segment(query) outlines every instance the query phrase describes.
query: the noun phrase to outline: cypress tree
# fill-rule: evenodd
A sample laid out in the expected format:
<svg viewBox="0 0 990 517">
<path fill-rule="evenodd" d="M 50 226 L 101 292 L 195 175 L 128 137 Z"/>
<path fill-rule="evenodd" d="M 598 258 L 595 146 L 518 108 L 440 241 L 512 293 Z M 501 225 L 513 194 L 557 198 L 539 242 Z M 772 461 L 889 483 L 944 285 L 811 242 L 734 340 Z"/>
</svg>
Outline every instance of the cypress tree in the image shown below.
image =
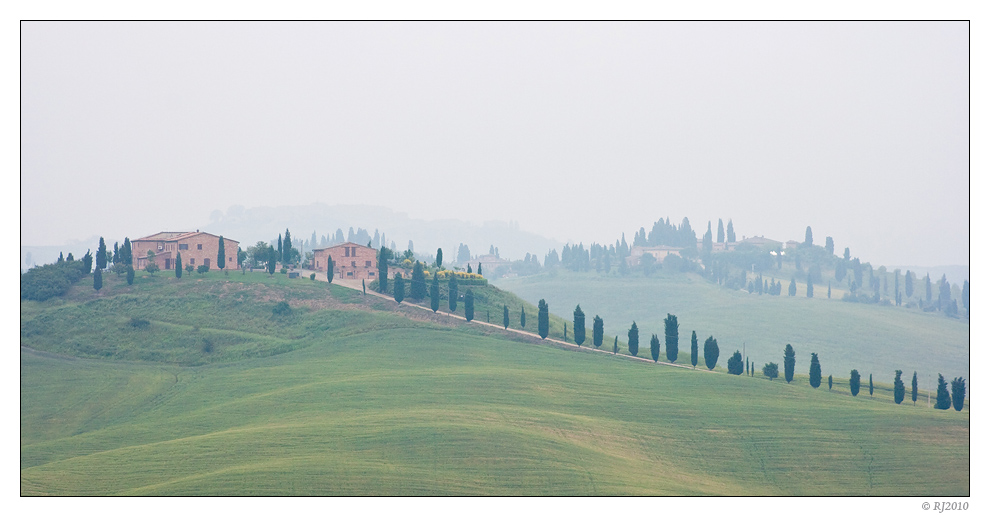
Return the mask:
<svg viewBox="0 0 990 517">
<path fill-rule="evenodd" d="M 472 321 L 474 317 L 474 304 L 473 293 L 470 288 L 466 290 L 465 297 L 464 310 L 466 321 Z"/>
<path fill-rule="evenodd" d="M 750 367 L 748 356 L 744 359 L 746 359 L 746 367 L 745 374 L 749 377 Z"/>
<path fill-rule="evenodd" d="M 477 270 L 477 274 L 480 275 L 482 275 L 482 264 L 483 263 L 479 262 Z"/>
<path fill-rule="evenodd" d="M 183 270 L 181 254 L 180 252 L 176 252 L 175 269 L 175 274 L 176 278 L 181 279 Z"/>
<path fill-rule="evenodd" d="M 833 379 L 832 375 L 829 375 L 828 380 L 829 391 L 833 390 L 832 389 L 833 383 Z"/>
<path fill-rule="evenodd" d="M 788 383 L 792 382 L 794 374 L 795 364 L 796 361 L 795 352 L 791 344 L 786 344 L 784 352 L 784 359 L 785 381 Z"/>
<path fill-rule="evenodd" d="M 918 396 L 918 387 L 917 372 L 915 371 L 913 375 L 912 382 L 912 390 L 911 395 L 913 404 L 917 404 L 916 403 Z"/>
<path fill-rule="evenodd" d="M 857 369 L 853 369 L 850 374 L 850 378 L 849 380 L 850 386 L 850 390 L 853 397 L 857 396 L 860 388 L 860 375 Z"/>
<path fill-rule="evenodd" d="M 332 284 L 332 282 L 334 275 L 334 268 L 335 266 L 332 257 L 328 256 L 327 273 L 327 277 L 328 283 Z M 364 279 L 362 279 L 362 290 L 365 291 L 365 286 Z"/>
<path fill-rule="evenodd" d="M 792 296 L 792 297 L 796 295 L 796 282 L 794 277 L 792 277 L 789 287 L 788 292 L 788 296 Z"/>
<path fill-rule="evenodd" d="M 832 238 L 833 237 L 828 236 L 826 237 L 825 250 L 829 256 L 834 256 L 834 242 Z"/>
<path fill-rule="evenodd" d="M 107 265 L 107 250 L 105 242 L 103 237 L 100 237 L 96 259 L 97 269 L 106 269 Z M 60 260 L 61 258 L 61 252 L 60 254 Z"/>
<path fill-rule="evenodd" d="M 74 260 L 73 254 L 71 252 L 67 254 L 66 261 L 71 262 L 75 261 Z"/>
<path fill-rule="evenodd" d="M 664 322 L 665 332 L 665 350 L 668 361 L 672 362 L 676 362 L 678 355 L 678 324 L 676 316 L 668 313 L 667 317 Z"/>
<path fill-rule="evenodd" d="M 580 347 L 585 340 L 585 316 L 578 303 L 575 309 L 573 315 L 574 342 Z"/>
<path fill-rule="evenodd" d="M 567 325 L 565 321 L 563 331 L 563 341 L 567 342 Z"/>
<path fill-rule="evenodd" d="M 507 329 L 509 322 L 509 311 L 507 305 L 503 305 L 503 323 L 504 329 Z"/>
<path fill-rule="evenodd" d="M 116 241 L 113 248 L 112 259 L 112 263 L 115 264 L 118 262 L 119 258 L 119 249 L 118 244 Z"/>
<path fill-rule="evenodd" d="M 952 398 L 952 406 L 956 411 L 960 411 L 964 408 L 965 388 L 965 379 L 958 377 L 951 382 Z"/>
<path fill-rule="evenodd" d="M 431 299 L 431 310 L 435 313 L 438 311 L 440 298 L 439 277 L 439 274 L 434 274 L 432 283 L 430 291 Z"/>
<path fill-rule="evenodd" d="M 468 264 L 467 267 L 467 273 L 472 273 L 472 269 L 470 264 Z"/>
<path fill-rule="evenodd" d="M 719 354 L 719 349 L 716 341 L 711 335 L 706 340 L 704 346 L 704 355 L 706 367 L 711 370 L 716 366 Z M 731 219 L 730 221 L 730 229 L 731 227 Z"/>
<path fill-rule="evenodd" d="M 222 235 L 220 235 L 218 243 L 218 248 L 217 265 L 219 269 L 224 270 L 226 261 L 224 239 Z"/>
<path fill-rule="evenodd" d="M 951 401 L 947 383 L 941 373 L 938 373 L 938 380 L 935 409 L 946 410 L 951 406 Z"/>
<path fill-rule="evenodd" d="M 425 273 L 423 264 L 417 260 L 413 268 L 411 279 L 410 298 L 414 300 L 422 300 L 426 295 Z"/>
<path fill-rule="evenodd" d="M 276 264 L 278 258 L 277 253 L 273 248 L 269 247 L 269 258 L 267 262 L 267 269 L 271 277 L 273 275 L 275 270 Z"/>
<path fill-rule="evenodd" d="M 379 284 L 379 292 L 383 293 L 387 292 L 388 274 L 388 260 L 391 255 L 391 251 L 383 244 L 378 253 L 378 262 L 377 264 Z"/>
<path fill-rule="evenodd" d="M 809 381 L 810 385 L 814 388 L 818 388 L 821 383 L 821 369 L 817 353 L 811 353 L 811 364 L 809 372 Z"/>
<path fill-rule="evenodd" d="M 127 272 L 126 277 L 128 286 L 129 285 L 133 285 L 135 274 L 133 267 L 129 266 L 127 266 Z"/>
<path fill-rule="evenodd" d="M 362 279 L 362 289 L 363 295 L 366 295 L 366 290 L 365 279 Z"/>
<path fill-rule="evenodd" d="M 283 240 L 282 253 L 284 263 L 290 263 L 292 260 L 292 243 L 290 233 L 287 227 Z"/>
<path fill-rule="evenodd" d="M 81 262 L 81 267 L 84 274 L 88 274 L 92 271 L 93 257 L 91 252 L 87 249 L 87 253 L 82 257 Z"/>
<path fill-rule="evenodd" d="M 442 267 L 442 260 L 443 256 L 442 249 L 438 248 L 436 256 L 436 267 L 439 269 L 443 268 Z"/>
<path fill-rule="evenodd" d="M 549 332 L 549 314 L 548 305 L 544 299 L 540 299 L 538 306 L 538 332 L 542 340 L 545 339 Z"/>
<path fill-rule="evenodd" d="M 872 399 L 874 392 L 874 388 L 872 378 L 872 372 L 869 377 L 869 392 Z"/>
<path fill-rule="evenodd" d="M 698 363 L 698 342 L 696 332 L 692 330 L 691 345 L 691 361 L 692 367 L 696 367 Z M 720 221 L 720 229 L 721 227 L 721 219 Z"/>
<path fill-rule="evenodd" d="M 283 243 L 282 236 L 280 233 L 278 237 L 277 248 L 277 261 L 280 262 L 284 262 L 283 257 Z"/>
<path fill-rule="evenodd" d="M 806 229 L 805 241 L 804 244 L 809 247 L 813 246 L 812 230 L 810 226 L 809 225 Z"/>
<path fill-rule="evenodd" d="M 616 355 L 617 353 L 618 347 L 617 336 L 616 334 L 613 346 L 613 355 Z"/>
<path fill-rule="evenodd" d="M 638 336 L 639 338 L 638 327 L 634 321 L 628 333 L 628 337 L 627 344 L 630 355 L 634 356 L 638 356 Z"/>
<path fill-rule="evenodd" d="M 58 263 L 64 262 L 64 257 L 62 252 L 61 251 L 57 260 Z M 97 259 L 98 261 L 100 260 L 98 259 Z"/>
<path fill-rule="evenodd" d="M 653 334 L 651 338 L 650 344 L 650 348 L 652 359 L 653 357 L 654 362 L 657 362 L 659 358 L 660 347 L 660 343 L 657 335 Z"/>
<path fill-rule="evenodd" d="M 931 303 L 932 297 L 932 290 L 931 285 L 930 274 L 926 274 L 925 283 L 925 297 L 926 303 Z"/>
<path fill-rule="evenodd" d="M 905 293 L 907 296 L 909 298 L 913 296 L 913 274 L 908 270 L 905 275 L 904 284 L 905 289 Z"/>
<path fill-rule="evenodd" d="M 455 312 L 457 307 L 458 293 L 458 288 L 456 279 L 456 275 L 452 274 L 451 275 L 448 285 L 448 307 L 450 312 Z"/>
<path fill-rule="evenodd" d="M 520 324 L 521 328 L 525 328 L 526 324 L 526 320 L 525 307 L 521 308 L 520 320 Z"/>
<path fill-rule="evenodd" d="M 905 387 L 903 381 L 901 380 L 902 370 L 895 370 L 894 389 L 894 398 L 895 404 L 901 404 L 904 398 L 905 394 Z"/>
<path fill-rule="evenodd" d="M 94 288 L 98 293 L 101 289 L 103 284 L 102 275 L 102 269 L 97 268 L 94 273 Z"/>
<path fill-rule="evenodd" d="M 396 273 L 394 279 L 394 298 L 396 302 L 401 304 L 404 298 L 404 280 L 400 273 Z"/>
<path fill-rule="evenodd" d="M 593 345 L 596 349 L 601 347 L 603 340 L 604 336 L 603 329 L 603 321 L 597 314 L 593 321 Z"/>
<path fill-rule="evenodd" d="M 725 238 L 725 234 L 722 220 L 720 217 L 718 221 L 717 236 L 717 242 L 719 243 L 723 243 Z"/>
<path fill-rule="evenodd" d="M 736 238 L 731 218 L 728 222 L 726 229 L 726 234 L 727 242 L 732 243 L 736 242 Z"/>
<path fill-rule="evenodd" d="M 737 375 L 741 375 L 744 370 L 744 366 L 743 359 L 741 354 L 737 349 L 727 362 L 727 369 L 729 374 Z"/>
</svg>

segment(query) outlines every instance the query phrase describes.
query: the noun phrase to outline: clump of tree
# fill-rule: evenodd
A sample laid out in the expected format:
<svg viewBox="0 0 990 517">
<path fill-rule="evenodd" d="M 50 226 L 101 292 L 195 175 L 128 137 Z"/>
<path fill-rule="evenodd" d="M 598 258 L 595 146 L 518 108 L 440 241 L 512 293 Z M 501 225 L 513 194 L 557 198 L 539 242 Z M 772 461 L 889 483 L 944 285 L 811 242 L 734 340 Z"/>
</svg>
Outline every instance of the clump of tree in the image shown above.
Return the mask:
<svg viewBox="0 0 990 517">
<path fill-rule="evenodd" d="M 81 261 L 74 261 L 68 262 L 64 261 L 34 267 L 21 275 L 21 299 L 41 301 L 66 294 L 72 285 L 77 282 L 83 277 L 88 275 L 89 271 L 84 271 L 86 265 Z"/>
<path fill-rule="evenodd" d="M 205 265 L 201 265 L 197 266 L 196 270 L 198 274 L 203 274 L 208 272 L 210 268 L 209 266 L 204 264 Z"/>
<path fill-rule="evenodd" d="M 545 299 L 540 299 L 538 306 L 538 333 L 542 339 L 545 339 L 549 333 L 549 312 L 548 305 Z"/>
<path fill-rule="evenodd" d="M 850 386 L 850 391 L 853 397 L 858 395 L 860 387 L 860 375 L 857 369 L 851 370 L 849 382 Z"/>
<path fill-rule="evenodd" d="M 585 316 L 579 304 L 575 308 L 573 315 L 574 340 L 577 345 L 581 346 L 585 340 Z"/>
<path fill-rule="evenodd" d="M 630 355 L 634 356 L 638 356 L 638 342 L 639 334 L 637 325 L 634 320 L 628 333 L 627 338 L 627 344 Z"/>
<path fill-rule="evenodd" d="M 794 375 L 795 363 L 796 361 L 795 352 L 791 344 L 786 344 L 784 351 L 784 359 L 785 381 L 788 383 L 792 382 Z"/>
<path fill-rule="evenodd" d="M 965 388 L 965 379 L 958 377 L 951 382 L 952 400 L 952 406 L 956 411 L 960 411 L 964 408 Z"/>
<path fill-rule="evenodd" d="M 938 375 L 938 383 L 937 388 L 935 409 L 946 410 L 951 406 L 951 401 L 947 383 L 940 372 Z"/>
<path fill-rule="evenodd" d="M 773 379 L 778 377 L 778 364 L 771 362 L 764 365 L 763 370 L 763 375 L 768 378 L 772 381 Z"/>
<path fill-rule="evenodd" d="M 719 349 L 717 344 L 717 340 L 713 338 L 713 335 L 706 339 L 704 346 L 704 355 L 706 367 L 711 370 L 716 366 L 719 354 Z M 729 223 L 731 229 L 731 219 Z"/>
<path fill-rule="evenodd" d="M 678 355 L 678 327 L 679 327 L 676 316 L 669 313 L 664 321 L 665 333 L 665 350 L 668 361 L 672 362 L 676 362 Z"/>
<path fill-rule="evenodd" d="M 98 293 L 102 288 L 103 283 L 102 278 L 102 270 L 98 268 L 94 272 L 94 288 Z"/>
<path fill-rule="evenodd" d="M 603 319 L 596 315 L 593 321 L 593 345 L 596 349 L 601 347 L 603 340 Z"/>
<path fill-rule="evenodd" d="M 744 370 L 744 362 L 741 353 L 737 350 L 729 359 L 727 362 L 728 373 L 735 375 L 741 375 Z"/>
<path fill-rule="evenodd" d="M 901 404 L 904 398 L 905 394 L 905 386 L 901 378 L 902 372 L 901 370 L 895 370 L 894 389 L 894 400 L 895 404 Z"/>
<path fill-rule="evenodd" d="M 822 377 L 821 374 L 821 368 L 817 354 L 818 353 L 811 353 L 811 363 L 809 373 L 809 383 L 813 388 L 817 388 L 820 386 Z M 786 360 L 785 362 L 785 370 L 786 368 Z"/>
</svg>

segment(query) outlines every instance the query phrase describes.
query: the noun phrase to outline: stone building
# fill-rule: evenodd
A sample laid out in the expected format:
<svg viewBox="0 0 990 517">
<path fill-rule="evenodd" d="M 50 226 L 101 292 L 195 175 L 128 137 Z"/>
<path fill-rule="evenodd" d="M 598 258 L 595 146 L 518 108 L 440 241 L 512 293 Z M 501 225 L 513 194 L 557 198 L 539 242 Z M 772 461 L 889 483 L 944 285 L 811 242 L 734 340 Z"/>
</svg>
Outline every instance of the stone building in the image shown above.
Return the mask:
<svg viewBox="0 0 990 517">
<path fill-rule="evenodd" d="M 328 259 L 332 258 L 334 266 L 334 277 L 342 279 L 367 279 L 372 280 L 377 277 L 377 251 L 373 248 L 351 242 L 347 242 L 330 247 L 313 250 L 313 270 L 327 272 Z"/>
<path fill-rule="evenodd" d="M 181 254 L 182 266 L 191 265 L 195 267 L 206 265 L 212 270 L 222 269 L 217 262 L 219 250 L 219 236 L 197 230 L 193 232 L 162 232 L 131 241 L 131 247 L 135 270 L 145 269 L 149 262 L 148 251 L 154 252 L 154 261 L 162 270 L 173 270 L 177 252 Z M 223 269 L 236 269 L 239 242 L 224 237 L 225 263 Z"/>
</svg>

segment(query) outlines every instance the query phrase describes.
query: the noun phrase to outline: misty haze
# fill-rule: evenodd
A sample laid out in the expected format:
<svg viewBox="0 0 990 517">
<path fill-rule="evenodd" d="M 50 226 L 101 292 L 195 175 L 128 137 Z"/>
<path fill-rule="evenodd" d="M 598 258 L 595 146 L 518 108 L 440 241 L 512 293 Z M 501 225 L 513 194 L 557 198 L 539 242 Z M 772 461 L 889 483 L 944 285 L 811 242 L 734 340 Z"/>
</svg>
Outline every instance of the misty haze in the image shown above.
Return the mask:
<svg viewBox="0 0 990 517">
<path fill-rule="evenodd" d="M 507 23 L 175 22 L 22 22 L 21 27 L 21 495 L 970 495 L 969 140 L 969 22 Z"/>
</svg>

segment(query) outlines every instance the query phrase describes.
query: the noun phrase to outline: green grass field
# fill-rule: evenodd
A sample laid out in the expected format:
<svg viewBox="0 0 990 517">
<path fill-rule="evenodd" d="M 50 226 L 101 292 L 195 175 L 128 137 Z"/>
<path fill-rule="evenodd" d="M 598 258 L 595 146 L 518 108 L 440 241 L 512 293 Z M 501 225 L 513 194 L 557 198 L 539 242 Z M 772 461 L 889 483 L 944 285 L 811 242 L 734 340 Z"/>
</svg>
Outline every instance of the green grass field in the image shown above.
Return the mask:
<svg viewBox="0 0 990 517">
<path fill-rule="evenodd" d="M 920 405 L 894 405 L 883 388 L 870 400 L 865 389 L 855 399 L 839 388 L 813 390 L 799 379 L 792 383 L 680 369 L 553 347 L 534 339 L 506 337 L 501 331 L 450 320 L 335 286 L 263 275 L 210 275 L 183 279 L 141 278 L 130 288 L 111 280 L 98 297 L 89 286 L 76 286 L 65 299 L 22 303 L 21 403 L 21 495 L 817 495 L 969 495 L 969 411 L 936 411 Z M 291 317 L 272 317 L 272 306 L 285 298 L 294 309 Z M 130 326 L 132 316 L 150 320 L 147 329 Z M 203 335 L 214 341 L 209 353 L 203 349 Z"/>
<path fill-rule="evenodd" d="M 797 352 L 797 372 L 808 373 L 811 352 L 818 353 L 824 375 L 847 378 L 851 369 L 858 369 L 865 379 L 872 372 L 875 379 L 892 384 L 895 369 L 903 370 L 908 384 L 914 371 L 918 371 L 920 387 L 933 389 L 939 372 L 949 379 L 957 377 L 969 378 L 969 324 L 967 320 L 951 319 L 937 313 L 925 313 L 912 309 L 843 302 L 836 299 L 793 297 L 784 296 L 759 295 L 719 287 L 696 276 L 662 271 L 646 278 L 640 276 L 618 277 L 558 270 L 554 273 L 492 281 L 499 288 L 510 291 L 529 302 L 543 298 L 549 303 L 551 313 L 570 318 L 575 305 L 580 303 L 589 323 L 596 313 L 603 317 L 606 334 L 624 338 L 632 322 L 636 320 L 641 336 L 656 333 L 663 337 L 663 321 L 668 312 L 677 315 L 680 333 L 679 344 L 681 364 L 689 361 L 691 331 L 696 330 L 701 344 L 711 334 L 717 339 L 721 350 L 720 365 L 738 348 L 760 366 L 767 362 L 776 362 L 782 366 L 784 346 L 790 342 Z"/>
</svg>

